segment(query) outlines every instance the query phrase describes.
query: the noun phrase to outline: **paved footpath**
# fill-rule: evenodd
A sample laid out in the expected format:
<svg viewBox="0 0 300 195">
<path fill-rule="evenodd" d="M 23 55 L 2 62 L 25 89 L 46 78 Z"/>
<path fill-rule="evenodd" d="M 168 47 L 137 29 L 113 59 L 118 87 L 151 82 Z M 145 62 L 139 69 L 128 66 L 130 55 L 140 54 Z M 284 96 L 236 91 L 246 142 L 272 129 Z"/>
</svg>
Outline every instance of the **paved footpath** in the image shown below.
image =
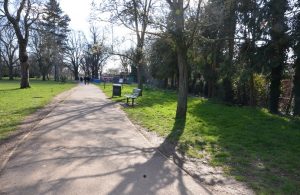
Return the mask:
<svg viewBox="0 0 300 195">
<path fill-rule="evenodd" d="M 112 102 L 108 101 L 104 94 L 95 85 L 84 86 L 80 85 L 57 107 L 43 120 L 39 123 L 37 129 L 30 133 L 14 152 L 0 176 L 0 194 L 20 194 L 24 195 L 45 194 L 78 194 L 82 195 L 97 194 L 128 194 L 132 195 L 157 194 L 210 194 L 209 192 L 173 163 L 160 154 L 136 129 L 128 119 L 122 110 L 116 107 Z"/>
</svg>

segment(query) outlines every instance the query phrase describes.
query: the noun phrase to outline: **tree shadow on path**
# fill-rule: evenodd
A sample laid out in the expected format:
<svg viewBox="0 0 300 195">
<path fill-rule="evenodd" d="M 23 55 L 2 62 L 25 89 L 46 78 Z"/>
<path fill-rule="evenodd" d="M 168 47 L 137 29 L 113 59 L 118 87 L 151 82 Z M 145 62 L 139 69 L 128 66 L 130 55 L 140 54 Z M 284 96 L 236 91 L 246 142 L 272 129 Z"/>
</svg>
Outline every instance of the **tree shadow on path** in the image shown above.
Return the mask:
<svg viewBox="0 0 300 195">
<path fill-rule="evenodd" d="M 142 163 L 135 164 L 124 172 L 120 174 L 123 178 L 122 182 L 121 182 L 109 193 L 110 195 L 119 194 L 157 194 L 159 190 L 164 189 L 169 186 L 176 187 L 176 193 L 184 195 L 194 194 L 195 188 L 186 185 L 190 184 L 184 181 L 184 176 L 188 175 L 179 167 L 183 167 L 184 159 L 176 153 L 176 149 L 180 138 L 184 131 L 185 125 L 185 119 L 176 119 L 173 127 L 171 132 L 164 141 L 159 147 L 155 149 L 153 154 L 146 162 Z M 202 192 L 207 194 L 211 194 L 206 188 L 200 185 L 196 185 L 196 189 L 202 188 Z M 173 160 L 177 167 L 172 164 L 169 160 Z M 184 156 L 184 151 L 180 155 Z"/>
</svg>

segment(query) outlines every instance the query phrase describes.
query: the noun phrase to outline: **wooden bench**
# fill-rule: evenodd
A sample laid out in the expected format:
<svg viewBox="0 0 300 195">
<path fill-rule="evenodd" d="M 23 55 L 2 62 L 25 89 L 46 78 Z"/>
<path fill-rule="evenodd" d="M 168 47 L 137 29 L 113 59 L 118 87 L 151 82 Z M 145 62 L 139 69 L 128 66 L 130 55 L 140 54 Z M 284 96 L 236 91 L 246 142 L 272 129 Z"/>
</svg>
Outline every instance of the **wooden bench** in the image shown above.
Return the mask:
<svg viewBox="0 0 300 195">
<path fill-rule="evenodd" d="M 139 97 L 140 93 L 141 93 L 141 89 L 135 88 L 134 88 L 132 92 L 132 94 L 125 94 L 125 96 L 127 99 L 127 105 L 129 103 L 129 99 L 132 99 L 132 106 L 134 106 L 134 100 Z"/>
</svg>

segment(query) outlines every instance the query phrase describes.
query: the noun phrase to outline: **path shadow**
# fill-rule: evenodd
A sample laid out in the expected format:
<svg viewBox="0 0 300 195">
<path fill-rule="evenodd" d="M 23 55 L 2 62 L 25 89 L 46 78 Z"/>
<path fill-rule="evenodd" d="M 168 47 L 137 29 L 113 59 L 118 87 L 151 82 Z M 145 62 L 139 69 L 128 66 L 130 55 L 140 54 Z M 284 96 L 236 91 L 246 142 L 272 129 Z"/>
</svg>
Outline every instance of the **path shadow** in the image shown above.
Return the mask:
<svg viewBox="0 0 300 195">
<path fill-rule="evenodd" d="M 132 168 L 131 166 L 118 169 L 112 171 L 102 170 L 96 170 L 96 174 L 81 174 L 77 176 L 73 176 L 72 172 L 76 170 L 94 163 L 98 159 L 110 157 L 110 158 L 125 155 L 129 158 L 134 158 L 142 153 L 146 155 L 150 155 L 156 149 L 152 148 L 145 149 L 131 146 L 122 146 L 110 147 L 92 146 L 86 145 L 88 146 L 78 146 L 74 147 L 58 146 L 50 150 L 53 153 L 61 153 L 59 157 L 48 158 L 42 159 L 36 158 L 24 152 L 18 155 L 22 162 L 15 165 L 9 166 L 5 169 L 8 171 L 13 171 L 18 172 L 18 170 L 22 171 L 26 167 L 30 168 L 32 167 L 41 166 L 45 164 L 55 164 L 55 167 L 49 169 L 47 173 L 51 175 L 54 172 L 56 172 L 58 167 L 67 167 L 75 163 L 77 164 L 71 168 L 65 173 L 65 177 L 61 178 L 46 180 L 40 179 L 35 183 L 31 185 L 26 185 L 15 188 L 4 189 L 6 190 L 3 194 L 51 194 L 56 193 L 60 194 L 60 190 L 71 184 L 73 182 L 80 180 L 91 179 L 95 179 L 111 175 L 117 175 L 120 173 L 126 172 Z M 72 176 L 68 176 L 71 174 Z"/>
<path fill-rule="evenodd" d="M 173 165 L 170 161 L 171 158 L 180 168 L 184 165 L 184 160 L 176 152 L 179 140 L 184 131 L 186 121 L 182 119 L 176 119 L 172 131 L 167 138 L 158 148 L 146 147 L 144 148 L 140 147 L 128 146 L 116 139 L 111 138 L 111 134 L 115 134 L 123 128 L 113 129 L 109 128 L 104 131 L 99 131 L 96 129 L 80 129 L 76 130 L 76 126 L 74 126 L 74 130 L 61 132 L 57 131 L 56 133 L 71 140 L 80 137 L 84 137 L 87 141 L 95 139 L 99 136 L 104 137 L 104 145 L 110 146 L 110 142 L 114 142 L 113 147 L 97 147 L 83 142 L 83 146 L 56 146 L 49 150 L 52 153 L 58 152 L 59 156 L 48 159 L 40 159 L 36 153 L 39 148 L 45 147 L 49 148 L 51 143 L 43 141 L 43 136 L 48 133 L 57 129 L 61 126 L 91 115 L 95 112 L 101 111 L 105 115 L 107 111 L 105 108 L 112 106 L 117 102 L 106 102 L 100 105 L 93 102 L 83 105 L 81 101 L 74 101 L 70 100 L 63 103 L 69 110 L 59 109 L 54 113 L 47 117 L 58 117 L 46 124 L 47 128 L 39 129 L 30 140 L 22 145 L 22 148 L 28 147 L 25 152 L 21 150 L 16 152 L 14 156 L 18 156 L 19 160 L 17 164 L 8 165 L 7 169 L 11 171 L 14 170 L 17 174 L 23 169 L 25 173 L 29 170 L 24 170 L 25 167 L 40 167 L 45 164 L 53 162 L 56 166 L 49 170 L 45 174 L 57 171 L 59 167 L 69 166 L 76 162 L 76 166 L 72 167 L 63 178 L 48 180 L 41 179 L 36 183 L 32 185 L 23 186 L 17 189 L 7 189 L 7 193 L 20 192 L 29 194 L 37 189 L 42 194 L 57 192 L 77 180 L 98 178 L 117 173 L 121 180 L 108 194 L 114 195 L 117 194 L 155 194 L 169 186 L 176 186 L 178 193 L 183 195 L 192 194 L 190 186 L 186 186 L 184 179 L 185 172 L 181 169 Z M 116 170 L 110 171 L 101 170 L 94 174 L 85 173 L 82 175 L 75 176 L 70 173 L 82 167 L 88 166 L 91 163 L 95 163 L 95 160 L 101 158 L 118 157 L 124 155 L 126 160 L 133 159 L 133 163 L 128 166 Z M 112 115 L 111 123 L 117 120 L 121 123 L 119 116 Z M 202 187 L 209 195 L 209 191 L 202 186 Z M 76 105 L 74 109 L 68 107 Z M 137 164 L 136 158 L 140 159 Z M 31 155 L 33 151 L 36 155 Z"/>
<path fill-rule="evenodd" d="M 117 140 L 112 139 L 106 134 L 112 131 L 121 131 L 121 129 L 107 129 L 107 133 L 103 132 L 103 136 L 107 136 L 106 140 L 117 142 L 116 147 L 111 147 L 91 146 L 87 145 L 83 146 L 57 146 L 51 149 L 53 153 L 57 152 L 61 153 L 58 157 L 42 159 L 33 157 L 30 153 L 24 152 L 17 154 L 23 163 L 19 163 L 13 166 L 8 167 L 7 170 L 12 170 L 17 171 L 26 167 L 33 167 L 40 166 L 44 164 L 55 163 L 56 167 L 70 166 L 74 161 L 78 163 L 64 175 L 66 176 L 82 166 L 86 166 L 98 159 L 103 158 L 110 158 L 124 156 L 128 159 L 143 158 L 145 162 L 133 164 L 116 170 L 108 171 L 103 170 L 94 174 L 86 174 L 77 176 L 73 176 L 49 180 L 39 180 L 36 184 L 24 186 L 16 189 L 6 189 L 6 193 L 21 192 L 25 194 L 31 193 L 38 189 L 40 193 L 45 194 L 58 192 L 66 186 L 70 185 L 75 181 L 101 178 L 111 175 L 118 175 L 122 178 L 120 183 L 108 193 L 112 195 L 119 194 L 128 194 L 132 195 L 139 194 L 155 194 L 169 186 L 175 186 L 178 194 L 187 195 L 193 193 L 186 184 L 183 179 L 185 172 L 181 169 L 172 165 L 169 159 L 173 159 L 179 167 L 183 166 L 184 161 L 176 153 L 176 149 L 179 140 L 184 130 L 185 124 L 185 120 L 176 120 L 172 131 L 165 141 L 157 148 L 141 148 L 139 147 L 119 145 Z M 95 137 L 97 132 L 88 130 L 84 131 L 75 131 L 76 136 L 90 136 Z M 34 152 L 37 146 L 38 148 L 47 143 L 41 142 L 40 145 L 34 146 L 28 143 Z M 207 189 L 206 194 L 211 194 Z M 48 172 L 55 172 L 55 169 Z M 165 156 L 161 154 L 163 152 Z"/>
<path fill-rule="evenodd" d="M 185 173 L 183 170 L 177 167 L 175 169 L 170 166 L 170 160 L 173 160 L 176 165 L 182 168 L 184 163 L 184 158 L 177 156 L 176 150 L 180 138 L 184 131 L 185 125 L 185 119 L 176 119 L 171 133 L 167 137 L 163 143 L 156 149 L 152 157 L 145 162 L 136 164 L 127 171 L 121 174 L 123 178 L 122 182 L 117 185 L 109 194 L 111 195 L 120 194 L 156 194 L 159 190 L 164 188 L 170 185 L 177 185 L 177 189 L 180 194 L 185 195 L 190 194 L 194 194 L 189 189 L 184 182 L 183 177 Z M 202 186 L 201 186 L 206 192 L 206 193 L 210 194 L 210 192 Z M 184 153 L 181 154 L 184 156 Z"/>
</svg>

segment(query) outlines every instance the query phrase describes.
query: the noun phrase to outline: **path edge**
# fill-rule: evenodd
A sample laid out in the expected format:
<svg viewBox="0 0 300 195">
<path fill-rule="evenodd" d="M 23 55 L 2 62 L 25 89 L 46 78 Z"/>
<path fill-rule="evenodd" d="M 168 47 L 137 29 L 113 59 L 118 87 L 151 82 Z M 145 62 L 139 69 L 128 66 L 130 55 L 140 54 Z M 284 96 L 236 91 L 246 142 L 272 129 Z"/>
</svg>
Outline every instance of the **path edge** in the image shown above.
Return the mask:
<svg viewBox="0 0 300 195">
<path fill-rule="evenodd" d="M 70 89 L 59 94 L 52 98 L 52 100 L 47 104 L 41 108 L 37 109 L 36 111 L 29 115 L 25 117 L 25 119 L 17 126 L 16 130 L 9 134 L 7 138 L 0 140 L 0 175 L 1 175 L 7 164 L 17 149 L 28 137 L 38 126 L 56 107 L 63 102 L 73 93 L 74 93 L 79 85 L 76 85 Z"/>
<path fill-rule="evenodd" d="M 231 176 L 225 174 L 222 167 L 216 167 L 219 168 L 218 172 L 221 171 L 223 175 L 231 181 L 230 183 L 234 182 L 236 186 L 234 187 L 223 186 L 227 190 L 220 188 L 216 189 L 214 185 L 210 185 L 205 183 L 201 178 L 199 174 L 188 168 L 180 165 L 181 164 L 175 161 L 179 160 L 185 163 L 190 163 L 195 167 L 193 168 L 198 168 L 197 162 L 202 164 L 201 160 L 190 157 L 186 155 L 182 155 L 182 153 L 177 146 L 175 152 L 170 152 L 165 150 L 165 148 L 160 148 L 161 143 L 164 142 L 168 145 L 175 146 L 171 142 L 167 140 L 153 131 L 151 131 L 144 127 L 138 122 L 130 118 L 128 114 L 123 110 L 124 106 L 119 102 L 114 102 L 117 103 L 113 106 L 118 109 L 125 115 L 127 120 L 134 126 L 135 131 L 139 133 L 149 144 L 156 148 L 156 149 L 162 156 L 176 165 L 180 169 L 185 173 L 191 177 L 197 183 L 213 194 L 224 194 L 228 195 L 228 194 L 232 195 L 236 194 L 245 195 L 254 195 L 256 194 L 246 183 L 237 181 L 236 179 Z M 104 94 L 108 101 L 113 102 L 102 90 L 99 86 L 95 86 Z M 172 158 L 173 155 L 176 155 L 179 159 Z M 206 166 L 208 165 L 203 165 Z"/>
</svg>

